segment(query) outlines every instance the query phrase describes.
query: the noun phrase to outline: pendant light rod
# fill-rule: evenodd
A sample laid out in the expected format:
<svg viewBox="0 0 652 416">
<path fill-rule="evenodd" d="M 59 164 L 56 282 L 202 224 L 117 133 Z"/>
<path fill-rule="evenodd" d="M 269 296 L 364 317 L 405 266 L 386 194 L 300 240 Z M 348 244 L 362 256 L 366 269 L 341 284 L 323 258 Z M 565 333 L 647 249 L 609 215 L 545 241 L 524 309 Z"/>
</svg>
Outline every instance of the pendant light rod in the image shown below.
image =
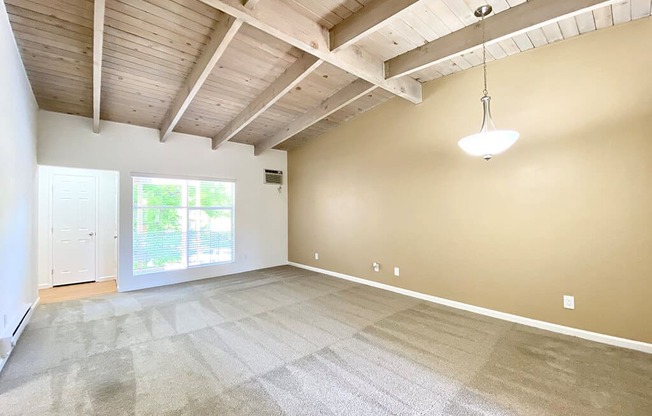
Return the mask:
<svg viewBox="0 0 652 416">
<path fill-rule="evenodd" d="M 488 4 L 486 4 L 476 9 L 474 13 L 475 16 L 481 18 L 482 38 L 482 48 L 483 70 L 484 84 L 483 95 L 488 97 L 487 76 L 486 51 L 486 40 L 485 17 L 488 16 L 493 11 L 492 6 Z"/>
</svg>

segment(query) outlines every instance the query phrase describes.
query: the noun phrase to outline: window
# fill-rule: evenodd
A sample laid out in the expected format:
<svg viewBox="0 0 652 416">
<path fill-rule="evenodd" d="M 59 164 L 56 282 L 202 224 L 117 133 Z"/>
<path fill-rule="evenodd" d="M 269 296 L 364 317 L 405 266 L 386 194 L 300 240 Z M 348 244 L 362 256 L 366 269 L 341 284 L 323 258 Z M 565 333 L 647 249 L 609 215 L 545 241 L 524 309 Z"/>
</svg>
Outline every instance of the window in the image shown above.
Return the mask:
<svg viewBox="0 0 652 416">
<path fill-rule="evenodd" d="M 234 182 L 171 179 L 147 177 L 133 177 L 133 274 L 144 274 L 234 261 Z"/>
</svg>

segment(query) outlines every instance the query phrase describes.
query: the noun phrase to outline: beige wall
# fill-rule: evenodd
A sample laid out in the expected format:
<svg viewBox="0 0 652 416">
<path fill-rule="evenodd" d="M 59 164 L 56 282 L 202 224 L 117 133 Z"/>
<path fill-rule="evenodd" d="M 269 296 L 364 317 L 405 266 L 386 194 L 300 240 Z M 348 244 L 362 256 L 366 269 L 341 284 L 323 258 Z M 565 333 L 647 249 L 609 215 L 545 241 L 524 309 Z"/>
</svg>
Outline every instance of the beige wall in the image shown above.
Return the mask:
<svg viewBox="0 0 652 416">
<path fill-rule="evenodd" d="M 647 18 L 490 63 L 489 78 L 495 123 L 500 127 L 519 129 L 522 138 L 511 150 L 489 162 L 465 155 L 456 145 L 459 138 L 478 131 L 481 121 L 481 69 L 473 69 L 424 85 L 424 102 L 416 107 L 397 98 L 289 153 L 289 257 L 293 261 L 462 302 L 550 322 L 652 343 L 652 44 L 652 20 Z M 575 295 L 576 310 L 562 309 L 562 294 Z M 375 274 L 370 267 L 373 260 L 382 263 L 382 270 Z M 393 277 L 393 266 L 401 267 L 401 277 Z"/>
</svg>

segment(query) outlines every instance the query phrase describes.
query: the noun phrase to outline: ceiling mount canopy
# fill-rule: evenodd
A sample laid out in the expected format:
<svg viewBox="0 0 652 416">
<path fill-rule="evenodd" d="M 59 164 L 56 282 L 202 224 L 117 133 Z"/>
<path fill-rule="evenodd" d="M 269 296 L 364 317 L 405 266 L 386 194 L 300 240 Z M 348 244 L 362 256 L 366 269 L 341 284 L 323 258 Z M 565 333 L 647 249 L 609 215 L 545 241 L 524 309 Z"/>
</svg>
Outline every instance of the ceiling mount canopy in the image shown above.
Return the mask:
<svg viewBox="0 0 652 416">
<path fill-rule="evenodd" d="M 487 4 L 486 4 L 479 7 L 475 10 L 474 15 L 479 18 L 483 18 L 489 15 L 493 10 L 491 5 Z"/>
<path fill-rule="evenodd" d="M 491 117 L 490 104 L 491 98 L 488 93 L 487 82 L 486 50 L 485 33 L 485 17 L 492 13 L 492 7 L 487 4 L 478 8 L 474 13 L 475 16 L 481 19 L 482 30 L 483 72 L 484 85 L 483 94 L 481 100 L 483 107 L 483 120 L 480 132 L 466 137 L 460 140 L 457 144 L 467 153 L 474 156 L 481 156 L 488 161 L 495 155 L 503 152 L 513 145 L 519 139 L 519 132 L 511 130 L 497 130 Z"/>
</svg>

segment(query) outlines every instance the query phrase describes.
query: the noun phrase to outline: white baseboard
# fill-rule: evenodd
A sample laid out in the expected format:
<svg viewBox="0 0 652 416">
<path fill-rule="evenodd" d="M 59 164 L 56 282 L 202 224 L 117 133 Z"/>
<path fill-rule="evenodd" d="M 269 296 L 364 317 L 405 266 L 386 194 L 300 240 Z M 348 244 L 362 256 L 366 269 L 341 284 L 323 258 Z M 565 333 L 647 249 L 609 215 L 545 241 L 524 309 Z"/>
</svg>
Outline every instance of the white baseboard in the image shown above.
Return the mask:
<svg viewBox="0 0 652 416">
<path fill-rule="evenodd" d="M 40 302 L 40 297 L 37 297 L 36 301 L 33 303 L 19 328 L 19 329 L 13 337 L 11 342 L 17 342 L 32 316 L 37 307 Z M 6 357 L 0 359 L 0 372 L 1 372 L 9 358 L 13 350 L 13 347 L 9 352 Z"/>
<path fill-rule="evenodd" d="M 593 332 L 533 319 L 480 307 L 405 289 L 332 271 L 322 269 L 293 262 L 288 262 L 289 265 L 362 284 L 386 290 L 427 301 L 503 320 L 562 334 L 597 342 L 652 354 L 652 344 Z"/>
<path fill-rule="evenodd" d="M 44 289 L 48 289 L 53 287 L 51 283 L 40 283 L 39 282 L 38 287 L 39 290 Z"/>
</svg>

